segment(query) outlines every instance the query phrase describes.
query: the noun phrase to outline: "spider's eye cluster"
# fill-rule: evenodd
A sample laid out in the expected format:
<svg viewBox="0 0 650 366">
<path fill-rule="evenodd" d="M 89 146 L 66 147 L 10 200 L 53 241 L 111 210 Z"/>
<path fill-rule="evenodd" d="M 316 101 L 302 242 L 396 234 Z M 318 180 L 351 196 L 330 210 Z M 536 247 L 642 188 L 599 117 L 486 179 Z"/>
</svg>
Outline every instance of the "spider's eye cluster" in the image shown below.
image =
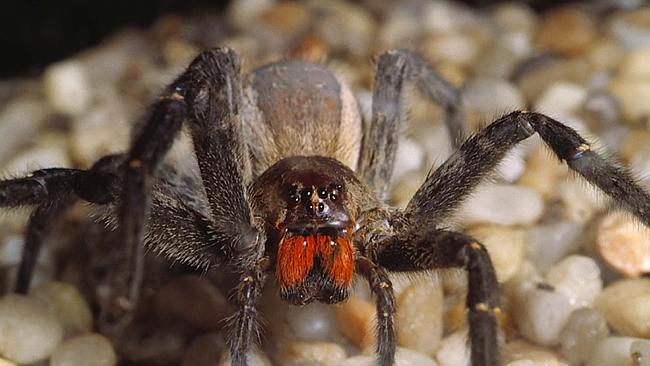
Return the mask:
<svg viewBox="0 0 650 366">
<path fill-rule="evenodd" d="M 317 200 L 320 201 L 325 200 L 336 201 L 338 198 L 342 190 L 342 185 L 334 183 L 326 186 L 316 188 L 308 187 L 301 188 L 295 184 L 291 185 L 289 189 L 289 202 L 292 203 L 297 204 L 301 202 L 309 202 L 314 200 L 314 195 L 317 195 Z"/>
</svg>

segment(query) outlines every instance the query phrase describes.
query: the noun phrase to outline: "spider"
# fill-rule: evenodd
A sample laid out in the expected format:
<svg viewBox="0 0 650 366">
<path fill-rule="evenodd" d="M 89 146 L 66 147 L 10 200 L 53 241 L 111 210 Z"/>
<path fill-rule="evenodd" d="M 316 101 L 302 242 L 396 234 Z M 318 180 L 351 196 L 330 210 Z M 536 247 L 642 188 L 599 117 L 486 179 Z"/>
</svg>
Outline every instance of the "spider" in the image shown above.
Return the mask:
<svg viewBox="0 0 650 366">
<path fill-rule="evenodd" d="M 457 91 L 417 54 L 404 49 L 384 52 L 376 59 L 371 123 L 362 123 L 356 101 L 348 87 L 325 67 L 298 61 L 286 61 L 263 66 L 242 79 L 239 58 L 232 49 L 220 48 L 202 52 L 164 91 L 136 133 L 128 153 L 103 157 L 89 169 L 39 169 L 25 177 L 0 181 L 0 206 L 35 205 L 27 230 L 26 245 L 16 284 L 16 292 L 26 292 L 39 246 L 50 222 L 77 199 L 110 208 L 121 242 L 114 252 L 109 301 L 103 306 L 99 327 L 108 328 L 124 324 L 135 304 L 142 279 L 144 243 L 170 258 L 204 268 L 228 266 L 240 277 L 233 294 L 237 309 L 230 319 L 228 340 L 232 365 L 243 366 L 259 331 L 256 306 L 267 277 L 274 274 L 282 299 L 297 306 L 316 301 L 331 304 L 347 299 L 354 273 L 366 278 L 377 301 L 376 352 L 380 366 L 393 365 L 396 348 L 394 324 L 395 300 L 388 272 L 415 272 L 454 267 L 464 268 L 468 274 L 467 306 L 472 365 L 497 366 L 498 360 L 499 290 L 493 266 L 484 245 L 467 235 L 445 229 L 445 220 L 516 144 L 537 132 L 558 158 L 650 226 L 650 197 L 625 170 L 592 151 L 589 143 L 572 129 L 543 114 L 517 110 L 498 119 L 463 142 L 463 120 Z M 428 176 L 403 211 L 384 204 L 393 169 L 398 138 L 404 119 L 404 91 L 406 83 L 413 83 L 421 93 L 444 107 L 447 127 L 457 146 L 450 158 Z M 188 126 L 198 167 L 196 175 L 181 172 L 162 161 L 184 124 Z"/>
</svg>

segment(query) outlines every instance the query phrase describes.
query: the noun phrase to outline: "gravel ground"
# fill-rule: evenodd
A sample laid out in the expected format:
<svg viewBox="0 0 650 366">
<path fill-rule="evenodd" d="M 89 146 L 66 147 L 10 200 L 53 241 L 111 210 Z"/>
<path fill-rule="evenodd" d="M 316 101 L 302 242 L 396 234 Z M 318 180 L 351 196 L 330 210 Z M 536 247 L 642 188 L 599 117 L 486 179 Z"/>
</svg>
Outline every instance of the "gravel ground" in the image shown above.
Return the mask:
<svg viewBox="0 0 650 366">
<path fill-rule="evenodd" d="M 448 1 L 277 2 L 272 0 L 237 0 L 222 14 L 206 13 L 190 17 L 164 16 L 147 30 L 122 29 L 100 45 L 50 66 L 37 78 L 0 81 L 0 170 L 9 178 L 43 167 L 88 167 L 101 156 L 127 148 L 131 127 L 160 91 L 201 49 L 230 45 L 242 56 L 245 73 L 268 62 L 294 57 L 326 64 L 352 86 L 364 116 L 369 114 L 374 55 L 386 49 L 406 47 L 417 50 L 462 92 L 468 125 L 473 131 L 507 112 L 521 108 L 543 112 L 578 130 L 602 151 L 629 166 L 638 178 L 650 175 L 650 8 L 633 1 L 597 1 L 567 5 L 538 14 L 518 3 L 505 3 L 479 11 Z M 650 278 L 650 233 L 558 162 L 535 136 L 510 153 L 492 180 L 479 188 L 449 225 L 479 238 L 488 248 L 502 286 L 502 364 L 511 366 L 556 365 L 650 365 Z M 227 365 L 222 319 L 233 311 L 226 298 L 233 278 L 217 269 L 204 274 L 149 253 L 143 295 L 135 320 L 122 337 L 110 339 L 96 332 L 95 321 L 105 273 L 111 268 L 106 259 L 114 243 L 112 233 L 90 219 L 88 207 L 79 204 L 54 225 L 39 259 L 29 296 L 7 295 L 0 297 L 0 365 L 116 365 Z M 267 286 L 260 309 L 265 319 L 262 345 L 251 356 L 251 365 L 372 365 L 374 306 L 366 284 L 357 280 L 353 297 L 343 305 L 294 307 L 280 302 L 274 283 Z M 397 298 L 398 365 L 468 365 L 464 300 L 467 281 L 460 270 L 412 277 L 393 277 Z M 429 104 L 414 92 L 408 94 L 410 124 L 400 144 L 390 201 L 404 207 L 431 167 L 441 164 L 451 151 L 439 107 Z M 20 209 L 0 216 L 0 283 L 9 293 L 24 241 L 22 234 L 30 210 Z M 180 141 L 173 154 L 186 154 L 187 145 Z"/>
</svg>

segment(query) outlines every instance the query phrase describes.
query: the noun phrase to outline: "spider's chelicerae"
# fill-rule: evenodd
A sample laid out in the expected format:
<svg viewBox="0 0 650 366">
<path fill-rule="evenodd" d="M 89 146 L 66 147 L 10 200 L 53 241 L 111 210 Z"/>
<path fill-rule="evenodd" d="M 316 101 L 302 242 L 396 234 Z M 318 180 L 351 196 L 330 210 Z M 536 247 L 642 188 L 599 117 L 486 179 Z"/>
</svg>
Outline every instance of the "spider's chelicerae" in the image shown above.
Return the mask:
<svg viewBox="0 0 650 366">
<path fill-rule="evenodd" d="M 238 309 L 229 320 L 229 346 L 233 365 L 246 365 L 246 355 L 258 332 L 256 304 L 269 274 L 279 283 L 281 298 L 297 306 L 315 301 L 333 304 L 347 299 L 354 272 L 366 278 L 375 296 L 377 309 L 377 355 L 381 366 L 393 365 L 396 346 L 394 326 L 395 300 L 388 272 L 413 272 L 460 266 L 468 272 L 468 310 L 472 365 L 497 366 L 498 352 L 496 320 L 500 311 L 498 286 L 491 260 L 484 246 L 469 236 L 444 229 L 445 220 L 502 159 L 513 146 L 537 132 L 556 155 L 570 167 L 641 219 L 643 223 L 650 226 L 650 196 L 621 168 L 592 151 L 589 144 L 572 129 L 542 114 L 520 111 L 505 115 L 462 143 L 442 166 L 431 172 L 404 210 L 390 208 L 383 202 L 390 180 L 403 118 L 405 83 L 412 83 L 431 100 L 443 105 L 450 134 L 457 143 L 464 137 L 458 93 L 416 54 L 403 50 L 384 52 L 376 60 L 371 123 L 362 124 L 357 104 L 349 88 L 324 67 L 295 60 L 264 66 L 241 80 L 238 56 L 231 49 L 215 49 L 200 54 L 182 75 L 169 86 L 155 104 L 126 154 L 103 157 L 88 170 L 64 169 L 42 169 L 22 178 L 0 181 L 0 206 L 35 205 L 27 230 L 26 248 L 18 277 L 16 291 L 26 292 L 40 242 L 50 221 L 78 199 L 112 208 L 121 242 L 114 252 L 110 300 L 104 307 L 99 324 L 106 328 L 124 322 L 138 297 L 143 270 L 143 243 L 171 258 L 205 268 L 229 266 L 241 276 L 234 297 Z M 185 122 L 189 128 L 199 169 L 199 179 L 161 163 Z"/>
</svg>

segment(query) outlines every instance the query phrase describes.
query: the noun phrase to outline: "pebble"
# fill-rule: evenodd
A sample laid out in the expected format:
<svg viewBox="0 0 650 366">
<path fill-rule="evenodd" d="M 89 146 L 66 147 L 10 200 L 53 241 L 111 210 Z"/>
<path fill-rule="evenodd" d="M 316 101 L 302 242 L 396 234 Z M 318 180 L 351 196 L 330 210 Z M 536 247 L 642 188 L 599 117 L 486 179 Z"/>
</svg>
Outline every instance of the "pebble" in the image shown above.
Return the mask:
<svg viewBox="0 0 650 366">
<path fill-rule="evenodd" d="M 25 240 L 23 235 L 5 235 L 0 242 L 0 267 L 4 267 L 15 266 L 19 264 L 21 260 Z"/>
<path fill-rule="evenodd" d="M 568 299 L 571 306 L 575 309 L 583 307 L 591 307 L 595 298 L 599 294 L 602 289 L 602 281 L 600 275 L 600 270 L 596 262 L 592 259 L 588 257 L 579 255 L 572 255 L 565 258 L 550 268 L 546 275 L 547 283 L 553 287 L 555 291 L 563 295 Z"/>
<path fill-rule="evenodd" d="M 289 366 L 315 365 L 324 366 L 339 366 L 347 356 L 345 349 L 336 343 L 324 342 L 290 342 L 283 347 L 279 352 L 276 362 L 279 364 Z"/>
<path fill-rule="evenodd" d="M 260 15 L 266 10 L 272 6 L 275 2 L 274 0 L 236 0 L 230 2 L 227 10 L 228 18 L 231 24 L 238 29 L 245 30 L 256 23 Z"/>
<path fill-rule="evenodd" d="M 568 114 L 574 113 L 580 110 L 586 99 L 587 95 L 587 91 L 583 86 L 569 82 L 559 81 L 549 85 L 535 102 L 533 109 L 538 112 L 546 114 L 552 117 L 556 117 Z"/>
<path fill-rule="evenodd" d="M 366 55 L 371 42 L 375 35 L 377 27 L 376 21 L 366 9 L 353 3 L 335 0 L 313 2 L 313 4 L 319 4 L 314 9 L 319 15 L 315 28 L 315 32 L 323 38 L 327 44 L 335 50 L 342 50 L 354 55 Z"/>
<path fill-rule="evenodd" d="M 537 366 L 539 365 L 535 362 L 531 360 L 527 359 L 522 359 L 524 360 L 518 360 L 511 362 L 507 363 L 506 366 Z"/>
<path fill-rule="evenodd" d="M 96 334 L 89 334 L 67 340 L 57 348 L 50 358 L 50 366 L 112 366 L 117 364 L 117 357 L 110 341 L 102 335 Z"/>
<path fill-rule="evenodd" d="M 449 335 L 442 339 L 440 349 L 436 356 L 436 359 L 441 366 L 470 366 L 470 350 L 468 346 L 467 330 L 460 330 Z"/>
<path fill-rule="evenodd" d="M 634 218 L 629 213 L 619 211 L 609 213 L 600 220 L 596 229 L 596 249 L 598 253 L 608 265 L 620 273 L 628 277 L 637 277 L 645 273 L 650 272 L 650 230 L 644 227 Z"/>
<path fill-rule="evenodd" d="M 597 22 L 593 15 L 575 7 L 563 7 L 550 10 L 542 16 L 539 26 L 535 35 L 535 42 L 538 47 L 544 49 L 564 55 L 571 56 L 575 56 L 580 54 L 589 49 L 597 35 Z"/>
<path fill-rule="evenodd" d="M 596 299 L 593 306 L 604 315 L 609 325 L 621 335 L 647 338 L 650 337 L 650 280 L 646 279 L 624 279 L 615 282 L 607 286 Z"/>
<path fill-rule="evenodd" d="M 620 77 L 611 81 L 608 87 L 609 92 L 616 97 L 620 104 L 623 117 L 627 122 L 639 124 L 644 123 L 650 118 L 650 104 L 646 103 L 638 103 L 639 100 L 647 100 L 650 96 L 650 79 L 643 79 Z"/>
<path fill-rule="evenodd" d="M 396 152 L 394 169 L 392 179 L 398 180 L 411 171 L 422 169 L 424 162 L 425 155 L 422 147 L 413 140 L 411 139 L 405 138 L 400 141 Z"/>
<path fill-rule="evenodd" d="M 45 94 L 52 108 L 57 112 L 74 116 L 78 116 L 87 110 L 91 103 L 92 99 L 92 92 L 89 83 L 85 67 L 83 64 L 77 61 L 64 61 L 52 65 L 47 68 L 43 76 L 43 86 Z"/>
<path fill-rule="evenodd" d="M 633 342 L 630 348 L 630 354 L 632 359 L 635 366 L 650 366 L 650 340 L 638 340 Z"/>
<path fill-rule="evenodd" d="M 0 111 L 0 136 L 11 136 L 11 138 L 5 138 L 0 146 L 0 163 L 4 164 L 7 160 L 11 158 L 16 151 L 23 146 L 33 142 L 35 137 L 39 129 L 44 122 L 46 117 L 50 111 L 39 102 L 39 100 L 30 98 L 17 99 L 2 107 Z"/>
<path fill-rule="evenodd" d="M 525 99 L 516 86 L 507 81 L 490 78 L 475 78 L 467 81 L 462 90 L 463 102 L 466 107 L 470 125 L 474 128 L 492 121 L 496 118 L 504 114 L 515 110 L 524 109 L 526 105 Z"/>
<path fill-rule="evenodd" d="M 561 353 L 571 364 L 584 364 L 588 359 L 592 351 L 599 342 L 607 338 L 609 331 L 606 321 L 601 314 L 592 309 L 586 308 L 581 308 L 573 311 L 560 335 Z"/>
<path fill-rule="evenodd" d="M 605 339 L 596 344 L 590 351 L 588 360 L 585 366 L 598 366 L 631 365 L 630 347 L 638 338 L 614 336 Z"/>
<path fill-rule="evenodd" d="M 2 357 L 0 357 L 0 366 L 18 366 L 17 364 L 13 362 Z"/>
<path fill-rule="evenodd" d="M 650 48 L 650 10 L 646 7 L 642 7 L 636 10 L 627 12 L 623 12 L 613 17 L 610 23 L 610 33 L 627 49 L 635 49 Z"/>
<path fill-rule="evenodd" d="M 227 347 L 222 334 L 218 333 L 207 333 L 194 338 L 183 356 L 182 362 L 182 366 L 213 366 L 218 363 L 221 357 L 222 353 L 227 352 Z"/>
<path fill-rule="evenodd" d="M 188 322 L 197 328 L 207 330 L 220 329 L 223 325 L 223 319 L 232 314 L 233 310 L 225 297 L 207 278 L 194 275 L 184 275 L 186 276 L 176 277 L 162 287 L 158 292 L 156 296 L 156 303 L 157 307 L 161 313 L 173 315 Z M 187 299 L 193 299 L 189 303 Z"/>
<path fill-rule="evenodd" d="M 637 49 L 627 53 L 624 56 L 618 70 L 620 76 L 627 78 L 633 78 L 650 79 L 650 49 Z"/>
<path fill-rule="evenodd" d="M 566 366 L 566 364 L 560 361 L 556 355 L 553 352 L 541 347 L 533 345 L 521 340 L 514 340 L 516 341 L 509 342 L 502 346 L 501 353 L 501 359 L 504 364 L 520 361 L 527 361 L 532 363 L 537 366 Z"/>
<path fill-rule="evenodd" d="M 542 288 L 536 288 L 529 291 L 525 292 L 525 297 L 521 303 L 521 309 L 517 311 L 519 329 L 522 335 L 527 339 L 539 345 L 546 346 L 554 346 L 560 343 L 560 334 L 562 329 L 565 325 L 573 309 L 569 301 L 563 294 L 550 290 Z"/>
<path fill-rule="evenodd" d="M 290 331 L 297 339 L 304 341 L 323 341 L 335 339 L 339 331 L 335 327 L 336 321 L 336 314 L 333 306 L 327 304 L 315 303 L 306 306 L 294 307 L 289 308 L 290 314 L 287 318 Z"/>
<path fill-rule="evenodd" d="M 495 4 L 495 5 L 490 14 L 497 26 L 503 30 L 510 31 L 521 31 L 527 33 L 532 33 L 537 25 L 537 16 L 533 9 L 532 9 L 524 3 L 506 2 L 504 3 Z"/>
<path fill-rule="evenodd" d="M 397 312 L 395 316 L 395 325 L 398 344 L 409 349 L 431 356 L 435 354 L 441 341 L 443 330 L 443 292 L 439 281 L 428 281 L 424 283 L 416 281 L 400 294 L 397 300 Z"/>
<path fill-rule="evenodd" d="M 550 85 L 561 80 L 578 84 L 585 84 L 592 76 L 592 68 L 590 62 L 583 58 L 576 58 L 565 60 L 559 60 L 554 58 L 547 61 L 544 61 L 517 77 L 517 84 L 526 100 L 536 100 L 541 93 Z"/>
<path fill-rule="evenodd" d="M 446 62 L 463 66 L 470 65 L 478 55 L 479 47 L 475 39 L 469 36 L 461 34 L 448 34 L 429 37 L 422 45 L 424 56 L 435 62 Z"/>
<path fill-rule="evenodd" d="M 460 216 L 463 222 L 467 224 L 482 223 L 496 224 L 508 226 L 513 225 L 523 225 L 535 223 L 541 217 L 544 207 L 544 203 L 540 195 L 535 191 L 529 188 L 514 185 L 500 184 L 495 183 L 481 186 L 475 192 L 462 206 L 460 212 Z"/>
<path fill-rule="evenodd" d="M 31 363 L 42 360 L 51 355 L 61 342 L 63 335 L 63 328 L 56 317 L 45 304 L 38 300 L 20 295 L 10 294 L 0 298 L 0 354 L 9 359 L 20 364 Z"/>
<path fill-rule="evenodd" d="M 576 176 L 569 179 L 559 181 L 556 188 L 556 197 L 563 206 L 563 216 L 569 220 L 579 224 L 586 224 L 593 218 L 595 214 L 603 210 L 606 206 L 608 199 L 599 189 L 585 182 L 581 177 Z"/>
<path fill-rule="evenodd" d="M 340 365 L 341 366 L 377 366 L 376 357 L 369 356 L 365 355 L 358 355 L 349 358 L 343 361 Z"/>
<path fill-rule="evenodd" d="M 363 350 L 375 342 L 374 338 L 376 323 L 376 307 L 369 301 L 353 296 L 347 301 L 336 308 L 336 317 L 338 326 L 340 330 L 349 340 Z"/>
<path fill-rule="evenodd" d="M 162 364 L 179 364 L 186 346 L 187 340 L 182 328 L 165 327 L 157 326 L 154 333 L 144 327 L 138 328 L 136 334 L 129 334 L 120 338 L 121 343 L 118 346 L 120 357 L 135 364 L 151 365 Z"/>
<path fill-rule="evenodd" d="M 526 251 L 526 233 L 524 230 L 494 225 L 483 225 L 471 228 L 466 232 L 481 242 L 487 249 L 496 271 L 497 278 L 500 283 L 506 282 L 514 276 L 518 271 L 524 259 Z"/>
<path fill-rule="evenodd" d="M 46 303 L 56 315 L 63 327 L 66 337 L 89 332 L 92 330 L 93 322 L 92 312 L 86 301 L 76 287 L 70 284 L 62 282 L 47 282 L 30 290 L 29 295 Z"/>
<path fill-rule="evenodd" d="M 567 169 L 558 162 L 557 158 L 550 154 L 546 148 L 535 148 L 531 154 L 529 154 L 525 170 L 518 180 L 518 184 L 531 188 L 541 194 L 544 198 L 548 198 L 554 193 L 557 186 L 557 181 L 566 174 Z"/>
</svg>

